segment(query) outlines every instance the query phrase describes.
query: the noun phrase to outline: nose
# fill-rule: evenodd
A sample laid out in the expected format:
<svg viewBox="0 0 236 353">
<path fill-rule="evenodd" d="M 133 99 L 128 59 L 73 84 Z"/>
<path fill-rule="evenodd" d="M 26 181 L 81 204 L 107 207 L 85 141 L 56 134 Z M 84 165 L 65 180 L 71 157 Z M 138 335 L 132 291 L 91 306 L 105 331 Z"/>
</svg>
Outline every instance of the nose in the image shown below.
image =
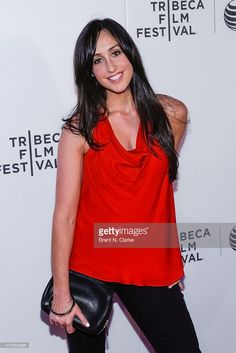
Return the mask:
<svg viewBox="0 0 236 353">
<path fill-rule="evenodd" d="M 114 63 L 111 59 L 107 59 L 106 64 L 106 66 L 107 72 L 111 73 L 115 72 L 116 68 L 115 64 Z"/>
</svg>

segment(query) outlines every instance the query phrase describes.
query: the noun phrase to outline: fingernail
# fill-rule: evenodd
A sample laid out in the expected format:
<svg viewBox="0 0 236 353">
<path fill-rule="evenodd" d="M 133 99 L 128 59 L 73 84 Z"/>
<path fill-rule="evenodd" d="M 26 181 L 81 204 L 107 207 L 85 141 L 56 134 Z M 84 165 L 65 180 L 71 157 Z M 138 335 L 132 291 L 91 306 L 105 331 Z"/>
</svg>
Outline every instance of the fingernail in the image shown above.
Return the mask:
<svg viewBox="0 0 236 353">
<path fill-rule="evenodd" d="M 90 327 L 90 323 L 88 321 L 85 325 L 86 327 Z"/>
</svg>

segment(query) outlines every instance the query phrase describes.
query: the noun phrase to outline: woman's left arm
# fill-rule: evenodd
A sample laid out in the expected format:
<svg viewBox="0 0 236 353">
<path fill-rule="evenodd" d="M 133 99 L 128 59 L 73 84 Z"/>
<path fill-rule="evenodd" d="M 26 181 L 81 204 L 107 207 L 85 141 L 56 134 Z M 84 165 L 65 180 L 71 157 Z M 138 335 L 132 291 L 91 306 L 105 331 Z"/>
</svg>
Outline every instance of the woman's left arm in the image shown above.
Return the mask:
<svg viewBox="0 0 236 353">
<path fill-rule="evenodd" d="M 175 150 L 178 151 L 179 145 L 183 136 L 186 126 L 188 122 L 188 110 L 186 106 L 180 101 L 172 97 L 164 95 L 157 95 L 158 98 L 167 116 L 173 131 L 175 147 Z M 184 290 L 184 286 L 180 279 L 174 283 L 168 286 L 170 288 L 174 286 L 177 282 L 182 292 Z"/>
<path fill-rule="evenodd" d="M 186 125 L 188 122 L 188 110 L 184 103 L 172 97 L 165 95 L 159 94 L 157 96 L 167 116 L 173 131 L 175 146 L 176 151 L 178 151 L 179 146 L 186 127 Z"/>
</svg>

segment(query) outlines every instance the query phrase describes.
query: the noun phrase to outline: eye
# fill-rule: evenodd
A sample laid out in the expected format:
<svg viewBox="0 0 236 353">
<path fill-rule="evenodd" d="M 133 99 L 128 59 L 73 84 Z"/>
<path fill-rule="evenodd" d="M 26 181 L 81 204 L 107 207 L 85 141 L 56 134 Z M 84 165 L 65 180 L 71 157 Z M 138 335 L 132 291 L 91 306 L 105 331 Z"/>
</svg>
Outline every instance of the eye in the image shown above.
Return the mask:
<svg viewBox="0 0 236 353">
<path fill-rule="evenodd" d="M 100 64 L 102 62 L 102 58 L 98 57 L 94 59 L 93 62 L 94 65 Z"/>
<path fill-rule="evenodd" d="M 121 50 L 117 49 L 118 50 L 114 50 L 112 53 L 112 56 L 116 57 L 120 55 L 122 52 Z"/>
</svg>

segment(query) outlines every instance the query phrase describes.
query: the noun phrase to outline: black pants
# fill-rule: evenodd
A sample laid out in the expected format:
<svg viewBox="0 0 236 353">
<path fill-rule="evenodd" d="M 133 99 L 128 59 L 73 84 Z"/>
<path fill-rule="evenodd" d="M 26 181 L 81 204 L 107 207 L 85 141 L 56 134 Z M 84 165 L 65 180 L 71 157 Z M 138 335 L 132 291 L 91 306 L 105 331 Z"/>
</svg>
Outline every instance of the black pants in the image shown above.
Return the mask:
<svg viewBox="0 0 236 353">
<path fill-rule="evenodd" d="M 137 324 L 151 344 L 157 353 L 201 353 L 193 324 L 185 303 L 183 294 L 177 284 L 170 289 L 166 287 L 140 286 L 105 282 L 109 284 L 119 297 Z M 89 335 L 78 331 L 72 334 L 67 334 L 69 353 L 105 353 L 105 330 L 98 336 Z"/>
</svg>

